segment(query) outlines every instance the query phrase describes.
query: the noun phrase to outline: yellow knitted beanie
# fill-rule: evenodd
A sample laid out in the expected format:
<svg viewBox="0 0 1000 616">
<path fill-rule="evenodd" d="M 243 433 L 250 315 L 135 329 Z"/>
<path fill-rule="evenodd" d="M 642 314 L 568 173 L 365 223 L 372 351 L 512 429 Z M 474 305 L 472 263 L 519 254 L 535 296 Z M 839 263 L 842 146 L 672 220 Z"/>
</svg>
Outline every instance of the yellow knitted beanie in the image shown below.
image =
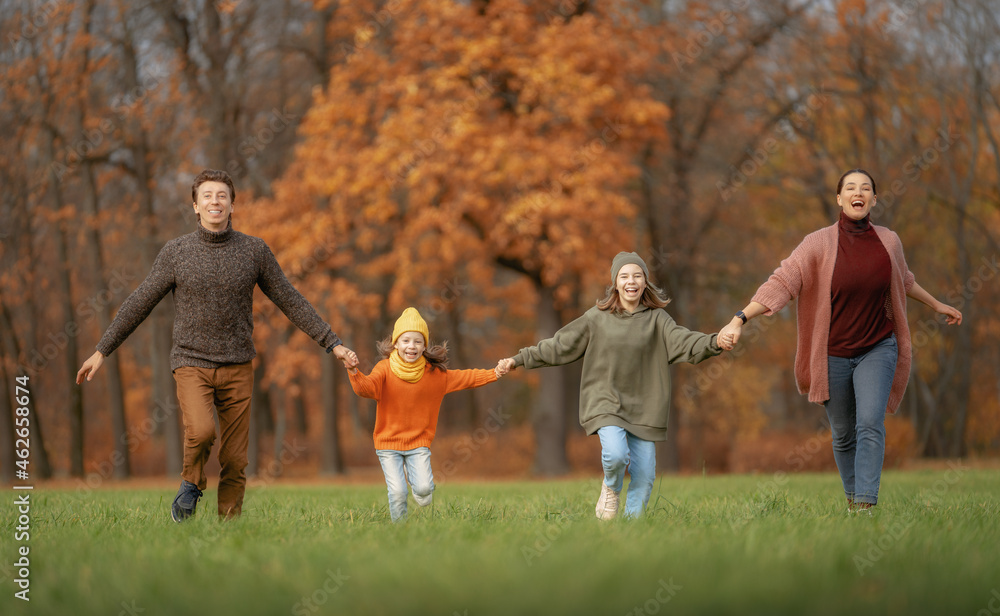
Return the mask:
<svg viewBox="0 0 1000 616">
<path fill-rule="evenodd" d="M 425 345 L 429 346 L 429 333 L 428 326 L 426 322 L 415 308 L 409 307 L 403 311 L 400 317 L 396 320 L 392 334 L 392 344 L 396 343 L 398 338 L 404 333 L 410 331 L 418 332 L 423 335 Z"/>
</svg>

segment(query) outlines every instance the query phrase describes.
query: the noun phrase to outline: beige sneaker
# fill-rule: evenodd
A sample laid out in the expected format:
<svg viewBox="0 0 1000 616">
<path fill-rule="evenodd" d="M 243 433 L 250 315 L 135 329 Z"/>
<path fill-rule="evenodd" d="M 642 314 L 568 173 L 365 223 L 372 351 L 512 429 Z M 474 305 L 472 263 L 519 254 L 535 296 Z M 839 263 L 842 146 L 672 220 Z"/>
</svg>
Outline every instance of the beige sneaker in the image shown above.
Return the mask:
<svg viewBox="0 0 1000 616">
<path fill-rule="evenodd" d="M 604 520 L 614 519 L 617 515 L 620 501 L 618 492 L 613 491 L 612 489 L 602 482 L 602 486 L 601 493 L 598 500 L 596 508 L 596 518 Z"/>
<path fill-rule="evenodd" d="M 873 517 L 875 505 L 869 503 L 859 502 L 853 502 L 849 508 L 849 513 L 863 517 Z"/>
</svg>

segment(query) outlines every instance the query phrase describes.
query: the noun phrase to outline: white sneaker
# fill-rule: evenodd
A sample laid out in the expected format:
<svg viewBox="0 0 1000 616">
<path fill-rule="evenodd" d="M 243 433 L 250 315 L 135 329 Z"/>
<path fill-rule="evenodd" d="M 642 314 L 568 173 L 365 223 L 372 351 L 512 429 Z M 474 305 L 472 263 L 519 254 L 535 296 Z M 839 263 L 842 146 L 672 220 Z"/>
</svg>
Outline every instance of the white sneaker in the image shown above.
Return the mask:
<svg viewBox="0 0 1000 616">
<path fill-rule="evenodd" d="M 596 507 L 596 518 L 604 520 L 611 520 L 617 516 L 620 501 L 619 494 L 602 482 L 602 489 Z"/>
</svg>

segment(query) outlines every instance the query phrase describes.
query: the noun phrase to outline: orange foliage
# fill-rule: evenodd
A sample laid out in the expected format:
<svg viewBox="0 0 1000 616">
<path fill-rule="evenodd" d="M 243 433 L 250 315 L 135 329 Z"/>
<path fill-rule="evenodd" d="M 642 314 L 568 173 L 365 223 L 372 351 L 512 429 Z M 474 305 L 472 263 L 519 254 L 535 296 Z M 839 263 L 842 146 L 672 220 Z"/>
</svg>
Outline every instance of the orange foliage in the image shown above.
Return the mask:
<svg viewBox="0 0 1000 616">
<path fill-rule="evenodd" d="M 274 196 L 251 205 L 250 230 L 267 239 L 290 274 L 301 274 L 300 287 L 306 295 L 330 298 L 329 308 L 347 307 L 344 317 L 370 321 L 377 306 L 389 318 L 406 305 L 432 302 L 455 277 L 475 281 L 461 291 L 466 320 L 483 322 L 501 316 L 490 300 L 524 301 L 523 288 L 512 297 L 501 291 L 513 281 L 499 278 L 497 264 L 506 265 L 539 284 L 556 288 L 557 298 L 567 301 L 577 281 L 603 275 L 611 255 L 634 244 L 628 222 L 636 213 L 624 190 L 637 171 L 631 160 L 641 143 L 659 134 L 667 112 L 634 77 L 645 69 L 644 55 L 635 53 L 644 33 L 633 24 L 587 15 L 569 20 L 552 20 L 539 8 L 510 0 L 490 3 L 483 15 L 467 5 L 426 1 L 408 3 L 375 35 L 366 25 L 377 11 L 376 3 L 358 3 L 337 13 L 334 37 L 342 39 L 357 32 L 342 64 L 335 67 L 300 128 L 301 141 L 287 173 L 274 183 Z M 298 265 L 320 252 L 320 266 L 308 271 Z"/>
</svg>

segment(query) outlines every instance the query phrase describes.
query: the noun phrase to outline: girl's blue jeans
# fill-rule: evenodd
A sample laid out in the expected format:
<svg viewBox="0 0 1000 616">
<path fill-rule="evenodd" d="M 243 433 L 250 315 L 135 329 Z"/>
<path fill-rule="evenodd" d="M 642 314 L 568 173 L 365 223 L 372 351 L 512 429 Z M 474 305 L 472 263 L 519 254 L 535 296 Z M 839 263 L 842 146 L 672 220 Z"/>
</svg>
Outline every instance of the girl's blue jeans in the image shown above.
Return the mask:
<svg viewBox="0 0 1000 616">
<path fill-rule="evenodd" d="M 897 340 L 893 333 L 866 353 L 852 358 L 828 357 L 830 398 L 825 404 L 832 431 L 832 446 L 836 463 L 840 473 L 846 497 L 856 502 L 877 504 L 885 446 L 885 412 L 895 373 L 897 356 Z"/>
<path fill-rule="evenodd" d="M 405 451 L 387 450 L 376 450 L 385 478 L 387 489 L 390 515 L 393 522 L 405 519 L 407 512 L 408 484 L 412 489 L 414 498 L 418 505 L 425 506 L 431 503 L 434 489 L 433 475 L 430 460 L 431 451 L 427 446 Z"/>
<path fill-rule="evenodd" d="M 623 514 L 627 518 L 641 515 L 650 497 L 655 476 L 655 443 L 637 437 L 617 426 L 604 426 L 597 431 L 602 447 L 602 464 L 605 474 L 604 483 L 617 493 L 623 489 L 624 476 L 627 469 L 631 477 Z"/>
</svg>

